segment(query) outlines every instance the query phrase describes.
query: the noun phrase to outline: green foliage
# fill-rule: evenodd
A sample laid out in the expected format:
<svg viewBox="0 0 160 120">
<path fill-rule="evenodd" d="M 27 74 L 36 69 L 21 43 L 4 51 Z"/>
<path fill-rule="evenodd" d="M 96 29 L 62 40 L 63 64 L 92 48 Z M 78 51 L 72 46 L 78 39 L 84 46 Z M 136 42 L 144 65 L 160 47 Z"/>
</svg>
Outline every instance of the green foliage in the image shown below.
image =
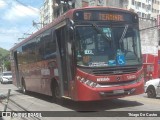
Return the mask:
<svg viewBox="0 0 160 120">
<path fill-rule="evenodd" d="M 1 67 L 4 66 L 3 70 L 4 69 L 8 71 L 12 70 L 11 69 L 11 65 L 9 57 L 9 51 L 6 50 L 2 48 L 0 48 L 0 65 Z"/>
<path fill-rule="evenodd" d="M 8 54 L 9 56 L 9 51 L 2 48 L 0 48 L 0 59 L 1 59 L 7 56 Z"/>
<path fill-rule="evenodd" d="M 7 70 L 7 71 L 11 71 L 11 65 L 10 61 L 6 61 L 5 60 L 4 65 Z"/>
</svg>

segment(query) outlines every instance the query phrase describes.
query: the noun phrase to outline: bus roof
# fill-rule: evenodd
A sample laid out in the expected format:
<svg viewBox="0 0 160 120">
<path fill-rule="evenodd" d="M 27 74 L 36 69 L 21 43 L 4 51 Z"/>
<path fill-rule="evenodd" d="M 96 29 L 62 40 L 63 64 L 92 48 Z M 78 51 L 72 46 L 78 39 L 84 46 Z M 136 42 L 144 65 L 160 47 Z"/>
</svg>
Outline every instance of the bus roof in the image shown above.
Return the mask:
<svg viewBox="0 0 160 120">
<path fill-rule="evenodd" d="M 94 6 L 91 7 L 87 7 L 74 9 L 71 9 L 62 15 L 57 18 L 47 25 L 42 28 L 36 32 L 34 33 L 30 36 L 21 42 L 17 44 L 10 49 L 11 51 L 17 48 L 31 39 L 32 39 L 46 30 L 50 29 L 51 28 L 62 21 L 66 19 L 66 18 L 73 19 L 73 14 L 75 11 L 82 10 L 112 10 L 110 11 L 115 10 L 123 12 L 126 12 L 132 14 L 137 14 L 133 12 L 125 9 L 113 7 L 107 6 L 108 7 L 96 6 L 92 7 Z"/>
</svg>

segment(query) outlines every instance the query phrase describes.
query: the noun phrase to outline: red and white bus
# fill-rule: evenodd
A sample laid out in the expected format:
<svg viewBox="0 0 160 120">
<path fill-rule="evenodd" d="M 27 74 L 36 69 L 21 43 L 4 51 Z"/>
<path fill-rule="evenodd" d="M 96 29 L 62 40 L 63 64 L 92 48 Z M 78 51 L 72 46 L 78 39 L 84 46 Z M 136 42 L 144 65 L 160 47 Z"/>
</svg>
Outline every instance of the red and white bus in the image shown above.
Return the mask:
<svg viewBox="0 0 160 120">
<path fill-rule="evenodd" d="M 138 16 L 133 12 L 121 9 L 108 7 L 87 7 L 89 8 L 72 9 L 56 19 L 51 23 L 35 33 L 28 38 L 18 44 L 11 49 L 11 55 L 13 78 L 13 83 L 25 93 L 27 91 L 32 91 L 52 96 L 56 100 L 60 98 L 67 98 L 76 101 L 88 101 L 109 99 L 140 94 L 144 92 L 144 84 L 141 49 L 139 30 Z"/>
</svg>

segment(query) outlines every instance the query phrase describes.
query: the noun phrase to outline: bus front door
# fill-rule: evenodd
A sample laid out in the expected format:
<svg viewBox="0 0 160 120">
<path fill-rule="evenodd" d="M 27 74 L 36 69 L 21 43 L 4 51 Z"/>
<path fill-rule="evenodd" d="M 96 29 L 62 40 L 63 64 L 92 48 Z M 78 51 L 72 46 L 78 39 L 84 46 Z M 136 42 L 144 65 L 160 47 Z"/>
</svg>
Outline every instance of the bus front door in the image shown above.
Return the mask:
<svg viewBox="0 0 160 120">
<path fill-rule="evenodd" d="M 66 50 L 67 52 L 66 41 L 66 27 L 64 26 L 65 27 L 58 28 L 56 31 L 56 35 L 57 41 L 56 39 L 57 47 L 57 53 L 58 51 L 57 58 L 58 65 L 59 75 L 59 80 L 60 80 L 59 84 L 61 95 L 62 96 L 68 97 L 69 95 L 69 86 L 68 82 L 69 78 L 68 80 L 67 68 L 69 67 L 67 63 L 67 55 Z"/>
</svg>

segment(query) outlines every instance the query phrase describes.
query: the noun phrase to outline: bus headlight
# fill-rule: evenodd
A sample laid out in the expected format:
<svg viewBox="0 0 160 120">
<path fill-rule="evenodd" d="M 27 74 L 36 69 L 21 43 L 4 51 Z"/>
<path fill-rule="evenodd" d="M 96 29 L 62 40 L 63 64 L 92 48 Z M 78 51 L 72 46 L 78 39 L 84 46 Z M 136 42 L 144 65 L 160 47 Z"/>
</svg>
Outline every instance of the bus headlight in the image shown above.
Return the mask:
<svg viewBox="0 0 160 120">
<path fill-rule="evenodd" d="M 82 78 L 79 76 L 77 76 L 77 80 L 84 84 L 86 84 L 86 85 L 94 88 L 98 86 L 100 85 L 90 80 L 83 78 Z"/>
</svg>

